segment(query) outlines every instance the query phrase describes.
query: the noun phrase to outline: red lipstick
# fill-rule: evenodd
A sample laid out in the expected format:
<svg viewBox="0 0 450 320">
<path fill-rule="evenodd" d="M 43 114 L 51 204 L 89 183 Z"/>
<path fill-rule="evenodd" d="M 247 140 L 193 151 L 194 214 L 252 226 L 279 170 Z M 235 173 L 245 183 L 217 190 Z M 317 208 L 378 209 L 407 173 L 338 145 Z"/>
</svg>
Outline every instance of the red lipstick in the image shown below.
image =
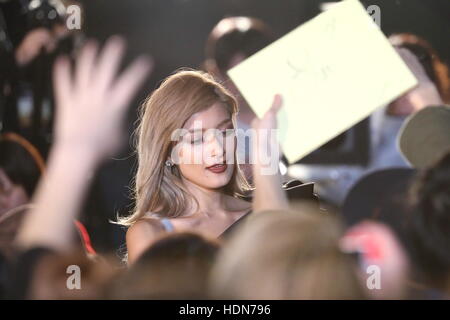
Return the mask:
<svg viewBox="0 0 450 320">
<path fill-rule="evenodd" d="M 211 166 L 206 169 L 209 170 L 215 173 L 220 174 L 218 173 L 223 173 L 227 168 L 227 164 L 218 164 Z"/>
</svg>

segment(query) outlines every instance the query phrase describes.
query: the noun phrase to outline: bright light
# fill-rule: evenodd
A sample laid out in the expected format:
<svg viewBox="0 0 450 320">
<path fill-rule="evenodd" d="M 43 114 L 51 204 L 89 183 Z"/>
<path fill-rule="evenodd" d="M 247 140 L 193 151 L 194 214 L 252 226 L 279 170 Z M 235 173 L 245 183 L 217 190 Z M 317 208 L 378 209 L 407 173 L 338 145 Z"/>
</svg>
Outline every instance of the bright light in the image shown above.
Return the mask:
<svg viewBox="0 0 450 320">
<path fill-rule="evenodd" d="M 325 2 L 320 5 L 320 9 L 323 11 L 326 11 L 330 9 L 335 5 L 339 3 L 340 2 Z"/>
</svg>

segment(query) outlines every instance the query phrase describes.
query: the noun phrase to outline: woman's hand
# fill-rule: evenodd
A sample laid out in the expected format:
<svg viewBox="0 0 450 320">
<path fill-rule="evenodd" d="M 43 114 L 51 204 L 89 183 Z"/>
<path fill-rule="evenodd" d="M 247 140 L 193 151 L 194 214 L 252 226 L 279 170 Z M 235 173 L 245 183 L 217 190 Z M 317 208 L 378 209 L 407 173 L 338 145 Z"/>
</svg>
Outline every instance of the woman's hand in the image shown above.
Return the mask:
<svg viewBox="0 0 450 320">
<path fill-rule="evenodd" d="M 94 154 L 96 159 L 101 159 L 115 152 L 121 141 L 122 131 L 122 122 L 129 103 L 151 68 L 152 64 L 149 58 L 137 58 L 121 75 L 116 76 L 125 47 L 124 40 L 114 35 L 106 44 L 104 49 L 98 54 L 98 44 L 93 41 L 88 42 L 81 51 L 76 63 L 74 72 L 72 72 L 69 58 L 59 58 L 54 67 L 54 81 L 55 95 L 57 107 L 55 124 L 56 147 L 67 147 L 75 150 L 79 148 L 88 153 Z"/>
</svg>

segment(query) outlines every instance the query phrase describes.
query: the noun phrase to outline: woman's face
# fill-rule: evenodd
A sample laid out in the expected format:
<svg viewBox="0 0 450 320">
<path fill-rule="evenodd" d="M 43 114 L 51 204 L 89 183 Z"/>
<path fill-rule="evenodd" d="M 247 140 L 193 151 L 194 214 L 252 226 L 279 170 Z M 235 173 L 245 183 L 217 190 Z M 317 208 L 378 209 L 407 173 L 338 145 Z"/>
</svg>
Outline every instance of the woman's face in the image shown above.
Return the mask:
<svg viewBox="0 0 450 320">
<path fill-rule="evenodd" d="M 8 211 L 21 205 L 28 203 L 29 199 L 24 188 L 22 186 L 16 185 L 12 182 L 6 174 L 3 169 L 0 168 L 0 216 L 1 216 Z"/>
<path fill-rule="evenodd" d="M 236 145 L 234 127 L 232 121 L 231 115 L 222 103 L 216 103 L 207 109 L 191 116 L 186 123 L 182 131 L 182 135 L 172 153 L 172 159 L 179 167 L 183 179 L 205 189 L 218 189 L 224 187 L 229 183 L 234 171 L 235 153 Z"/>
</svg>

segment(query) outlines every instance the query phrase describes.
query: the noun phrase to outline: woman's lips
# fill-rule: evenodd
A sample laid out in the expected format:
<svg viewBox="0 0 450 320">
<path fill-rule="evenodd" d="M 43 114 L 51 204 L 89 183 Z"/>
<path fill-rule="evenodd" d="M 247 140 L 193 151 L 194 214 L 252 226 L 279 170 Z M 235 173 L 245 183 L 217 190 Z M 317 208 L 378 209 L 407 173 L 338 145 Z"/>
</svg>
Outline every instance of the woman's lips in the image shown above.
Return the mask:
<svg viewBox="0 0 450 320">
<path fill-rule="evenodd" d="M 206 169 L 214 173 L 222 173 L 227 169 L 227 165 L 225 164 L 218 164 L 209 167 Z"/>
</svg>

